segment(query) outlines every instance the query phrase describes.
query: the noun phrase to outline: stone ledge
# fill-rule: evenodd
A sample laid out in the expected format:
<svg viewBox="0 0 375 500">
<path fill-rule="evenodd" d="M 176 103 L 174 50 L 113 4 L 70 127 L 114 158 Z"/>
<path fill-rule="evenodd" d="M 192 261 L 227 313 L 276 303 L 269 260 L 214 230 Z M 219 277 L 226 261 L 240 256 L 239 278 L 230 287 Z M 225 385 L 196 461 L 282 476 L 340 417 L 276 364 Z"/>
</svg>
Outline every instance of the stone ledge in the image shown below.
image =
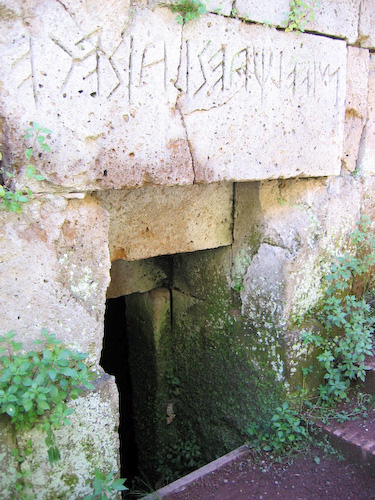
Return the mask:
<svg viewBox="0 0 375 500">
<path fill-rule="evenodd" d="M 143 497 L 143 500 L 154 500 L 163 498 L 174 493 L 178 493 L 183 491 L 192 483 L 230 463 L 243 456 L 248 453 L 248 447 L 244 445 L 230 452 L 216 460 L 179 479 L 168 485 L 147 496 Z"/>
</svg>

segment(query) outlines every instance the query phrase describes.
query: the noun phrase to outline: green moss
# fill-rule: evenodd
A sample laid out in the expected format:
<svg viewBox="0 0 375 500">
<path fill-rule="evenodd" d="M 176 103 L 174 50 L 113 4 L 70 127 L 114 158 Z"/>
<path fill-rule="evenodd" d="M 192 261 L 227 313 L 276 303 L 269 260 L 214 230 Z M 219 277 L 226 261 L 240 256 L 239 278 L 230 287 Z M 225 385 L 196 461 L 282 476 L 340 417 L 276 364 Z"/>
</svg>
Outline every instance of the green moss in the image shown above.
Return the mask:
<svg viewBox="0 0 375 500">
<path fill-rule="evenodd" d="M 164 425 L 164 435 L 159 453 L 160 471 L 168 472 L 171 455 L 170 450 L 176 442 L 195 443 L 200 453 L 195 455 L 191 468 L 195 468 L 220 456 L 242 444 L 248 438 L 247 429 L 252 422 L 271 418 L 275 408 L 282 400 L 283 386 L 276 381 L 276 372 L 270 370 L 271 357 L 277 360 L 278 353 L 277 338 L 273 332 L 268 341 L 261 344 L 262 334 L 246 323 L 240 314 L 239 296 L 231 290 L 228 281 L 231 263 L 229 249 L 225 248 L 176 257 L 174 287 L 172 295 L 173 324 L 171 333 L 163 338 L 162 355 L 169 363 L 169 369 L 172 374 L 167 377 L 167 399 L 173 402 L 175 417 L 169 425 Z M 178 394 L 172 380 L 178 380 Z M 271 336 L 276 347 L 270 350 Z"/>
<path fill-rule="evenodd" d="M 278 381 L 283 354 L 277 329 L 267 324 L 264 331 L 257 330 L 241 316 L 240 295 L 231 289 L 230 280 L 232 263 L 230 247 L 173 256 L 173 279 L 170 290 L 160 289 L 142 294 L 134 294 L 126 298 L 130 358 L 133 392 L 136 396 L 134 402 L 136 440 L 139 446 L 139 459 L 141 472 L 151 484 L 161 479 L 172 480 L 222 455 L 244 443 L 248 438 L 247 428 L 252 424 L 270 419 L 283 398 L 284 384 Z"/>
<path fill-rule="evenodd" d="M 76 474 L 63 474 L 61 477 L 62 480 L 68 487 L 73 489 L 78 483 L 79 480 Z"/>
</svg>

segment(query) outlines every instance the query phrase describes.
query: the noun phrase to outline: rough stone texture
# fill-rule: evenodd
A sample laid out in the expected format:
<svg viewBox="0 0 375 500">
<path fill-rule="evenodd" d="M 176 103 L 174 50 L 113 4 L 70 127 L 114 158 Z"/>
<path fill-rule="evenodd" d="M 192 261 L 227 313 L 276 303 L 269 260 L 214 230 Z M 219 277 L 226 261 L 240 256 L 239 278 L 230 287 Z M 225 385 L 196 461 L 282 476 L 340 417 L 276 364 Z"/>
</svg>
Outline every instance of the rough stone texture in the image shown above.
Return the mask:
<svg viewBox="0 0 375 500">
<path fill-rule="evenodd" d="M 126 312 L 129 358 L 132 388 L 134 396 L 133 403 L 134 433 L 138 448 L 139 468 L 150 481 L 159 479 L 156 475 L 160 470 L 158 460 L 159 455 L 165 448 L 164 434 L 168 431 L 167 417 L 168 395 L 165 391 L 166 371 L 168 367 L 168 361 L 163 356 L 162 346 L 170 335 L 171 321 L 171 310 L 170 293 L 168 289 L 159 288 L 143 294 L 134 294 L 126 297 Z"/>
<path fill-rule="evenodd" d="M 17 478 L 17 463 L 11 455 L 11 450 L 15 449 L 15 443 L 9 417 L 6 415 L 1 415 L 0 418 L 0 482 L 1 486 L 0 491 L 0 500 L 7 500 L 11 498 L 12 490 L 12 486 L 15 482 Z"/>
<path fill-rule="evenodd" d="M 258 193 L 254 190 L 251 198 L 259 211 L 253 232 L 241 239 L 241 232 L 234 230 L 234 238 L 240 243 L 234 248 L 233 282 L 241 297 L 241 312 L 247 323 L 255 328 L 261 344 L 274 359 L 272 366 L 280 379 L 294 375 L 305 353 L 300 344 L 298 330 L 294 331 L 293 322 L 319 300 L 325 288 L 324 276 L 330 272 L 330 267 L 336 255 L 343 253 L 349 233 L 355 229 L 355 223 L 360 218 L 361 209 L 373 216 L 374 212 L 370 195 L 366 206 L 362 201 L 373 187 L 367 182 L 349 177 L 317 180 L 266 181 L 260 184 Z M 246 217 L 240 212 L 249 206 L 249 191 L 244 188 L 236 190 L 236 221 Z M 276 350 L 280 343 L 286 348 L 283 354 Z"/>
<path fill-rule="evenodd" d="M 57 463 L 51 468 L 48 461 L 47 450 L 44 440 L 45 436 L 41 432 L 36 430 L 30 431 L 19 437 L 21 445 L 29 439 L 33 441 L 34 453 L 28 457 L 23 466 L 27 469 L 33 470 L 32 481 L 37 500 L 53 500 L 57 498 L 63 498 L 67 500 L 75 500 L 93 492 L 91 487 L 94 477 L 95 466 L 105 473 L 113 472 L 117 474 L 119 469 L 116 453 L 119 448 L 119 443 L 117 430 L 118 418 L 118 395 L 116 386 L 113 378 L 107 375 L 96 381 L 96 389 L 70 402 L 68 406 L 76 411 L 70 416 L 71 425 L 62 427 L 56 431 L 57 444 L 61 453 L 61 461 Z"/>
<path fill-rule="evenodd" d="M 153 289 L 162 287 L 164 283 L 168 280 L 170 272 L 170 263 L 168 258 L 158 257 L 145 260 L 133 261 L 116 260 L 112 263 L 111 272 L 111 281 L 107 291 L 107 299 L 114 298 L 135 293 L 143 293 Z"/>
<path fill-rule="evenodd" d="M 215 455 L 214 449 L 221 454 L 233 449 L 244 440 L 249 424 L 271 416 L 276 404 L 278 387 L 275 382 L 276 374 L 271 368 L 277 360 L 277 348 L 272 351 L 268 346 L 260 346 L 261 340 L 246 318 L 241 316 L 239 294 L 230 289 L 230 275 L 232 263 L 232 252 L 230 247 L 174 256 L 174 265 L 172 299 L 173 308 L 172 353 L 171 362 L 175 375 L 180 381 L 181 393 L 177 399 L 175 425 L 188 436 L 181 435 L 181 439 L 193 440 L 200 446 L 202 459 L 209 462 Z M 193 432 L 188 429 L 191 421 Z"/>
<path fill-rule="evenodd" d="M 312 31 L 336 37 L 348 39 L 349 43 L 353 43 L 357 40 L 360 6 L 361 0 L 327 0 L 321 1 L 319 6 L 314 0 L 305 2 L 311 5 L 314 16 L 313 20 L 309 20 L 310 12 L 306 21 L 303 28 L 308 31 Z M 259 2 L 256 0 L 236 0 L 236 9 L 239 16 L 260 23 L 268 23 L 276 26 L 285 27 L 290 9 L 290 0 L 269 0 L 266 2 Z M 364 25 L 364 29 L 368 31 L 368 27 Z M 369 3 L 373 0 L 368 0 Z"/>
<path fill-rule="evenodd" d="M 249 266 L 243 281 L 244 290 L 241 296 L 243 305 L 242 312 L 243 316 L 254 318 L 256 327 L 261 328 L 265 326 L 271 330 L 272 328 L 286 326 L 281 323 L 283 316 L 283 305 L 286 299 L 284 290 L 285 286 L 286 277 L 284 273 L 288 268 L 291 260 L 290 255 L 287 249 L 263 243 Z"/>
<path fill-rule="evenodd" d="M 232 240 L 231 227 L 232 201 L 232 184 L 218 184 L 209 186 L 190 186 L 169 188 L 159 187 L 117 192 L 109 191 L 97 193 L 98 200 L 109 213 L 110 218 L 109 239 L 109 246 L 112 261 L 119 259 L 132 260 L 137 260 L 159 255 L 194 251 L 206 248 L 213 248 L 230 244 Z"/>
<path fill-rule="evenodd" d="M 314 7 L 314 19 L 306 23 L 306 29 L 320 33 L 347 39 L 349 43 L 353 43 L 357 40 L 358 34 L 358 27 L 360 11 L 360 6 L 361 0 L 322 0 L 319 7 Z"/>
<path fill-rule="evenodd" d="M 223 180 L 255 180 L 281 177 L 335 175 L 340 171 L 346 77 L 346 42 L 306 34 L 282 33 L 266 27 L 246 24 L 219 16 L 206 16 L 184 27 L 183 60 L 177 84 L 182 92 L 179 101 L 192 151 L 197 182 L 211 182 Z"/>
<path fill-rule="evenodd" d="M 343 172 L 353 172 L 356 168 L 360 142 L 367 117 L 368 80 L 369 68 L 369 53 L 366 49 L 362 49 L 354 47 L 348 47 L 348 55 L 347 90 L 345 106 L 345 123 L 344 136 L 343 159 Z"/>
<path fill-rule="evenodd" d="M 262 214 L 259 196 L 260 182 L 254 183 L 241 183 L 235 184 L 235 205 L 233 225 L 233 266 L 232 270 L 233 284 L 235 288 L 240 289 L 242 285 L 243 277 L 253 257 L 259 249 L 262 233 Z"/>
<path fill-rule="evenodd" d="M 22 215 L 0 212 L 1 221 L 0 238 L 1 243 L 0 268 L 1 289 L 8 292 L 0 296 L 0 307 L 2 311 L 2 332 L 13 330 L 21 335 L 26 349 L 32 340 L 39 336 L 42 328 L 46 328 L 67 344 L 81 351 L 89 353 L 89 362 L 96 365 L 99 361 L 103 331 L 103 322 L 105 295 L 109 280 L 109 271 L 110 265 L 107 240 L 108 218 L 103 209 L 90 197 L 83 200 L 68 200 L 59 196 L 49 196 L 42 200 L 35 200 L 26 206 Z"/>
<path fill-rule="evenodd" d="M 373 49 L 375 48 L 375 12 L 374 5 L 372 0 L 361 0 L 360 20 L 359 27 L 359 40 L 362 47 Z"/>
<path fill-rule="evenodd" d="M 231 15 L 233 3 L 231 0 L 206 0 L 205 5 L 208 12 L 229 16 Z M 152 6 L 160 5 L 160 2 L 157 0 L 148 0 L 148 6 L 154 5 Z M 174 0 L 168 0 L 162 4 L 171 5 L 171 6 L 175 3 Z M 178 13 L 176 11 L 175 16 L 177 17 Z"/>
<path fill-rule="evenodd" d="M 285 26 L 290 3 L 289 0 L 276 0 L 265 2 L 259 2 L 256 0 L 236 0 L 236 10 L 238 15 L 242 18 L 257 22 L 257 23 L 268 24 L 274 26 Z"/>
<path fill-rule="evenodd" d="M 112 0 L 109 8 L 95 8 L 90 0 L 77 3 L 72 1 L 28 0 L 22 4 L 7 0 L 2 11 L 0 34 L 2 100 L 0 104 L 6 162 L 20 172 L 20 183 L 24 170 L 23 145 L 20 139 L 29 121 L 35 120 L 52 130 L 52 152 L 39 158 L 37 166 L 48 180 L 36 189 L 51 191 L 61 188 L 71 191 L 137 187 L 147 185 L 177 185 L 224 180 L 253 180 L 282 177 L 332 175 L 338 173 L 343 136 L 343 120 L 345 93 L 345 42 L 304 34 L 284 33 L 210 13 L 184 26 L 183 30 L 168 7 L 156 7 L 153 11 L 140 4 L 133 7 L 126 2 Z"/>
<path fill-rule="evenodd" d="M 371 175 L 375 175 L 375 55 L 370 53 L 369 74 L 368 101 L 367 116 L 367 121 L 365 125 L 359 152 L 358 165 L 359 170 L 364 174 Z"/>
<path fill-rule="evenodd" d="M 287 250 L 292 264 L 282 272 L 287 279 L 284 283 L 286 300 L 282 304 L 283 311 L 280 317 L 288 318 L 290 313 L 294 315 L 303 312 L 319 298 L 322 291 L 322 277 L 329 271 L 332 258 L 340 251 L 349 233 L 353 230 L 360 215 L 361 182 L 351 178 L 343 179 L 333 178 L 327 181 L 321 180 L 296 180 L 279 183 L 273 181 L 263 183 L 260 192 L 260 199 L 264 223 L 262 242 Z"/>
<path fill-rule="evenodd" d="M 40 168 L 49 182 L 75 190 L 132 187 L 151 183 L 168 185 L 192 183 L 194 177 L 191 157 L 181 117 L 175 106 L 178 91 L 175 86 L 179 61 L 181 30 L 169 9 L 158 9 L 157 13 L 132 7 L 127 2 L 113 1 L 103 17 L 104 7 L 93 8 L 91 0 L 80 2 L 68 2 L 65 9 L 62 2 L 46 0 L 29 0 L 16 7 L 19 13 L 9 16 L 2 22 L 0 36 L 2 96 L 1 114 L 6 117 L 7 140 L 13 163 L 20 165 L 22 154 L 20 139 L 29 121 L 35 120 L 52 130 L 52 152 Z M 9 0 L 5 3 L 11 10 L 14 2 Z"/>
</svg>

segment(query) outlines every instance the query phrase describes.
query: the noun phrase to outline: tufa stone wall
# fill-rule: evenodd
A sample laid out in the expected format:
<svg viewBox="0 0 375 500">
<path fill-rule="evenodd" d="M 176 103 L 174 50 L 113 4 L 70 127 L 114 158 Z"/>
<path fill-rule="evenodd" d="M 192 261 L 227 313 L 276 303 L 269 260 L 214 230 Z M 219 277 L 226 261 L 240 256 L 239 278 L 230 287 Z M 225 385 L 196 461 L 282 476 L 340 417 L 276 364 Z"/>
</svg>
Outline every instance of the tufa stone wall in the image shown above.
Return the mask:
<svg viewBox="0 0 375 500">
<path fill-rule="evenodd" d="M 194 429 L 188 429 L 188 442 L 205 461 L 239 443 L 249 419 L 261 408 L 265 416 L 273 404 L 269 389 L 256 382 L 266 374 L 277 392 L 297 377 L 301 358 L 293 319 L 319 299 L 332 256 L 340 253 L 362 212 L 374 217 L 375 127 L 375 27 L 372 0 L 323 0 L 303 33 L 286 33 L 282 30 L 289 1 L 272 0 L 263 4 L 249 0 L 209 2 L 207 15 L 181 27 L 166 3 L 114 0 L 104 3 L 87 0 L 3 0 L 0 6 L 0 143 L 2 175 L 7 171 L 16 174 L 9 186 L 24 186 L 26 169 L 24 131 L 32 120 L 52 130 L 50 153 L 41 152 L 33 161 L 46 180 L 30 183 L 35 195 L 19 214 L 0 211 L 1 326 L 4 333 L 12 329 L 28 348 L 44 326 L 71 347 L 88 353 L 88 364 L 97 373 L 96 389 L 75 400 L 76 413 L 72 426 L 58 431 L 63 454 L 59 469 L 51 470 L 44 460 L 43 442 L 36 431 L 18 439 L 31 437 L 40 451 L 22 465 L 35 468 L 35 497 L 76 499 L 85 496 L 99 456 L 103 471 L 118 470 L 118 396 L 113 378 L 105 377 L 99 363 L 103 340 L 105 299 L 127 295 L 136 326 L 147 315 L 149 330 L 134 328 L 133 359 L 138 356 L 141 334 L 147 338 L 154 365 L 152 422 L 155 441 L 149 450 L 162 453 L 176 445 L 182 455 L 187 421 L 194 421 Z M 1 417 L 1 499 L 11 498 L 17 466 L 10 453 L 14 443 L 6 417 Z M 172 390 L 169 366 L 185 390 L 169 413 L 177 415 L 169 425 L 165 420 Z M 169 327 L 164 329 L 161 315 L 155 317 L 158 300 L 164 304 Z M 143 406 L 140 398 L 137 419 L 142 442 Z M 222 366 L 227 369 L 221 390 L 217 383 Z M 225 396 L 236 386 L 230 401 Z"/>
</svg>

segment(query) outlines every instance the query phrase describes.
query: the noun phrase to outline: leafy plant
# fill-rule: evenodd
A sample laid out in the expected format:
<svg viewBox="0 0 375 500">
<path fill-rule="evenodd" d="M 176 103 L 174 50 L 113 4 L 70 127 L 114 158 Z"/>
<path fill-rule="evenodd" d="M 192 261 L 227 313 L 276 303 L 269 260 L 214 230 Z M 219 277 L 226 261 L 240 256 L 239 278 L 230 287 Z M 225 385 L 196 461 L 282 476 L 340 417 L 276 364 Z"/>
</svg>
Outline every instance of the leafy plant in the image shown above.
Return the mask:
<svg viewBox="0 0 375 500">
<path fill-rule="evenodd" d="M 21 213 L 23 205 L 33 198 L 33 192 L 26 184 L 15 191 L 10 187 L 11 181 L 16 175 L 0 168 L 0 173 L 3 178 L 3 185 L 0 185 L 0 210 L 4 210 L 12 212 Z M 34 121 L 31 127 L 26 130 L 26 135 L 22 138 L 25 140 L 32 139 L 32 145 L 26 149 L 24 153 L 28 163 L 26 169 L 26 179 L 28 180 L 33 179 L 39 181 L 46 179 L 40 174 L 38 174 L 32 158 L 35 156 L 35 150 L 37 146 L 46 152 L 50 151 L 50 147 L 46 142 L 46 136 L 50 134 L 50 130 L 42 127 Z M 0 151 L 0 162 L 2 159 L 2 155 Z"/>
<path fill-rule="evenodd" d="M 179 14 L 176 18 L 177 22 L 182 25 L 192 20 L 196 19 L 205 14 L 206 14 L 207 10 L 205 3 L 204 3 L 199 0 L 177 0 L 176 3 L 172 4 L 171 8 L 173 12 L 177 12 Z"/>
<path fill-rule="evenodd" d="M 374 319 L 370 304 L 367 300 L 369 289 L 372 285 L 372 273 L 375 262 L 375 236 L 371 229 L 371 223 L 368 217 L 363 216 L 359 222 L 357 230 L 351 234 L 351 241 L 356 251 L 354 256 L 346 252 L 331 268 L 331 272 L 326 278 L 329 284 L 318 310 L 315 308 L 309 312 L 309 317 L 316 317 L 320 326 L 318 334 L 313 330 L 303 332 L 302 337 L 304 343 L 312 345 L 321 350 L 317 358 L 325 371 L 324 379 L 325 383 L 319 387 L 320 398 L 325 401 L 346 399 L 350 383 L 354 379 L 364 380 L 366 371 L 365 360 L 366 355 L 372 355 L 372 338 Z"/>
<path fill-rule="evenodd" d="M 65 348 L 60 341 L 52 334 L 42 329 L 43 340 L 33 341 L 42 347 L 38 350 L 33 350 L 26 352 L 22 351 L 23 343 L 14 341 L 15 335 L 12 331 L 0 337 L 0 414 L 8 415 L 17 437 L 17 432 L 30 429 L 36 427 L 45 433 L 45 442 L 48 448 L 48 457 L 50 464 L 60 460 L 60 451 L 57 445 L 55 431 L 63 425 L 70 425 L 69 417 L 75 410 L 68 408 L 66 401 L 68 398 L 75 399 L 83 392 L 83 388 L 90 389 L 95 388 L 89 381 L 92 376 L 83 361 L 87 354 L 71 351 Z M 28 481 L 29 473 L 24 471 L 21 466 L 27 456 L 32 453 L 32 445 L 30 441 L 21 449 L 16 438 L 17 448 L 11 453 L 20 465 L 18 477 L 15 487 L 20 493 L 21 500 L 31 498 L 29 491 L 32 487 Z"/>
<path fill-rule="evenodd" d="M 95 478 L 92 485 L 93 493 L 88 495 L 84 497 L 84 500 L 108 500 L 113 497 L 113 493 L 129 490 L 124 484 L 125 480 L 121 478 L 117 479 L 113 479 L 114 473 L 112 472 L 106 475 L 97 468 L 95 468 Z"/>
<path fill-rule="evenodd" d="M 320 0 L 290 0 L 290 10 L 287 14 L 287 20 L 285 21 L 286 27 L 286 32 L 297 31 L 304 32 L 304 29 L 307 22 L 313 20 L 315 15 L 315 9 L 320 6 Z"/>
<path fill-rule="evenodd" d="M 248 434 L 252 440 L 252 444 L 266 451 L 279 452 L 286 452 L 304 442 L 309 438 L 306 425 L 302 421 L 297 411 L 290 406 L 288 402 L 284 401 L 281 406 L 277 407 L 271 421 L 267 424 L 254 424 L 248 428 Z"/>
<path fill-rule="evenodd" d="M 168 482 L 172 481 L 179 477 L 188 473 L 202 465 L 200 448 L 194 439 L 185 439 L 177 438 L 172 444 L 168 444 L 159 454 L 159 471 Z"/>
</svg>

